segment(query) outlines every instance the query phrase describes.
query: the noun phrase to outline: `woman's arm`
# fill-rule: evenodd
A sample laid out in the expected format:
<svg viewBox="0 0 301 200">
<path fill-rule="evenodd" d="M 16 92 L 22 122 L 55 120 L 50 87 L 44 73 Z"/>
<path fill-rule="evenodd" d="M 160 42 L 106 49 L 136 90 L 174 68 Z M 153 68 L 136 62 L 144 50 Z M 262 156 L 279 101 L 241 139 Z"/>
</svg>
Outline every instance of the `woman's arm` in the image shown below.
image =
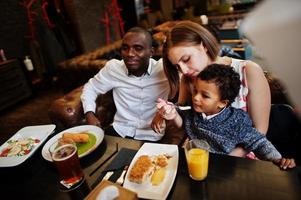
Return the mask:
<svg viewBox="0 0 301 200">
<path fill-rule="evenodd" d="M 263 71 L 260 66 L 255 63 L 251 61 L 248 61 L 246 67 L 246 72 L 248 87 L 249 91 L 247 99 L 248 112 L 253 122 L 254 127 L 261 133 L 266 134 L 268 129 L 271 104 L 271 98 L 270 89 L 267 80 L 264 75 Z"/>
<path fill-rule="evenodd" d="M 265 135 L 268 129 L 271 103 L 271 99 L 270 90 L 268 83 L 260 66 L 255 63 L 251 61 L 247 61 L 246 69 L 246 73 L 249 93 L 248 94 L 247 100 L 248 112 L 252 120 L 254 127 L 261 133 Z M 247 153 L 242 147 L 237 147 L 229 154 L 233 156 L 245 157 Z"/>
</svg>

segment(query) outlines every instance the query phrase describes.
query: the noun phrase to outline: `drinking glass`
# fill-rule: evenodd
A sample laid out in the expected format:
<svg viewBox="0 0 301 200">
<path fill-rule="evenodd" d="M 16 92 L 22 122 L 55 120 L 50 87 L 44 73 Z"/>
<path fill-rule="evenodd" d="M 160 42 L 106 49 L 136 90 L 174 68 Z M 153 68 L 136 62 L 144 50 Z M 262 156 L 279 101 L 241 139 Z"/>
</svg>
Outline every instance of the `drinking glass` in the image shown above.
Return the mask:
<svg viewBox="0 0 301 200">
<path fill-rule="evenodd" d="M 184 147 L 187 164 L 190 177 L 195 180 L 204 180 L 207 176 L 208 172 L 209 152 L 209 145 L 205 140 L 193 139 L 186 143 Z"/>
<path fill-rule="evenodd" d="M 72 140 L 68 141 L 64 140 L 65 141 L 58 141 L 51 145 L 49 149 L 50 154 L 52 159 L 54 163 L 55 164 L 60 176 L 60 183 L 69 188 L 79 182 L 84 178 L 84 174 L 80 165 L 76 144 Z"/>
</svg>

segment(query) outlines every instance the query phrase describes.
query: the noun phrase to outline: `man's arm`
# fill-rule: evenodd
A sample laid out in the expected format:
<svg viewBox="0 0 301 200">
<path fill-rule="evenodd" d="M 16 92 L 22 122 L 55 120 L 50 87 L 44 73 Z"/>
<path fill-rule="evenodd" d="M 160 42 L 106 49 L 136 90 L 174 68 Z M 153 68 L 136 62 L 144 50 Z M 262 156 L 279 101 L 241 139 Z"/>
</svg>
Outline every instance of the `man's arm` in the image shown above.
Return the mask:
<svg viewBox="0 0 301 200">
<path fill-rule="evenodd" d="M 96 117 L 94 112 L 90 111 L 86 113 L 85 112 L 85 116 L 87 124 L 91 125 L 100 126 L 101 124 L 98 118 Z"/>
<path fill-rule="evenodd" d="M 81 97 L 83 108 L 85 115 L 86 123 L 90 125 L 100 126 L 100 122 L 96 116 L 95 117 L 96 105 L 96 101 L 98 94 L 92 87 L 90 81 L 84 86 L 83 91 Z"/>
<path fill-rule="evenodd" d="M 114 64 L 114 61 L 108 61 L 106 65 L 92 78 L 85 84 L 83 90 L 82 89 L 81 99 L 86 120 L 88 124 L 99 126 L 101 124 L 100 123 L 99 119 L 95 116 L 96 106 L 96 100 L 99 94 L 103 94 L 110 90 L 114 86 L 111 84 L 115 81 L 110 80 L 112 79 L 111 73 L 111 69 Z"/>
</svg>

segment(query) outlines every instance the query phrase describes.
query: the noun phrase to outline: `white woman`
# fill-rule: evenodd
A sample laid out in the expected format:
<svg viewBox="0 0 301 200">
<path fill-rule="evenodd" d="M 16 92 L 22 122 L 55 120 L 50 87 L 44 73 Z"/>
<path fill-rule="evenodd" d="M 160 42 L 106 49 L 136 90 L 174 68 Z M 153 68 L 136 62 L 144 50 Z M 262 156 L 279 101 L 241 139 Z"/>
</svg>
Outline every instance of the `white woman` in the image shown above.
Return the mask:
<svg viewBox="0 0 301 200">
<path fill-rule="evenodd" d="M 262 69 L 259 65 L 251 61 L 235 59 L 228 57 L 222 57 L 218 56 L 219 50 L 219 45 L 216 39 L 207 29 L 196 23 L 189 21 L 183 21 L 174 26 L 168 34 L 163 49 L 163 60 L 165 73 L 169 81 L 171 92 L 170 98 L 175 98 L 178 93 L 178 104 L 190 104 L 191 99 L 192 83 L 195 77 L 207 66 L 214 63 L 229 65 L 240 75 L 241 87 L 238 96 L 232 104 L 233 107 L 239 108 L 248 112 L 253 122 L 254 127 L 263 134 L 266 134 L 268 128 L 271 103 L 271 99 L 269 86 Z M 160 132 L 162 121 L 160 114 L 157 114 L 152 123 L 152 127 L 156 132 Z M 242 147 L 236 147 L 229 155 L 244 157 L 247 153 Z M 164 107 L 162 107 L 160 112 L 165 113 Z"/>
</svg>

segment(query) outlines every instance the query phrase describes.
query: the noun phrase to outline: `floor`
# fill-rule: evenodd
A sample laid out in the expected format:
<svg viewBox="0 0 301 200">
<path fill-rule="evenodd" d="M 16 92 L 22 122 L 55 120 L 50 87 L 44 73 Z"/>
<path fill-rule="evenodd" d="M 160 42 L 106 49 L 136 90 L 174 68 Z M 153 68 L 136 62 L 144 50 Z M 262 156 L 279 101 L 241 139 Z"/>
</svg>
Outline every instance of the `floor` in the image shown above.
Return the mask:
<svg viewBox="0 0 301 200">
<path fill-rule="evenodd" d="M 53 87 L 46 87 L 40 88 L 33 92 L 33 95 L 29 98 L 22 101 L 13 106 L 5 110 L 0 112 L 0 145 L 2 144 L 20 129 L 26 126 L 39 125 L 50 124 L 51 122 L 48 116 L 47 111 L 52 101 L 62 96 L 63 92 L 56 87 L 52 86 Z"/>
</svg>

